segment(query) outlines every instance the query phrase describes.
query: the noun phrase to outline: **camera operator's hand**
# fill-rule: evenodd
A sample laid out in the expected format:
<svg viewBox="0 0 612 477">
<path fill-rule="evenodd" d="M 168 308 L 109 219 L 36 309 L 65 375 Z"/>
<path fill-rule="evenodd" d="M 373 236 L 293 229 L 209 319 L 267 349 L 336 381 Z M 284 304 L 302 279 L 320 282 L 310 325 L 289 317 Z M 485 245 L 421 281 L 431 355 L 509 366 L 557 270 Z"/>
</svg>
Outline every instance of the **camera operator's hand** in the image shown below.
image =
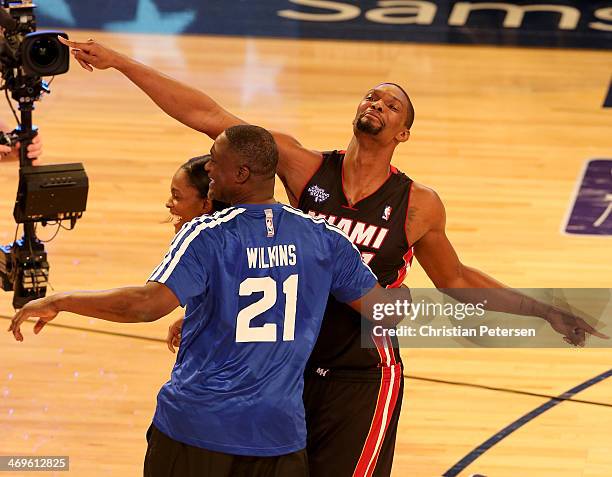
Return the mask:
<svg viewBox="0 0 612 477">
<path fill-rule="evenodd" d="M 32 144 L 28 145 L 27 152 L 28 150 L 27 156 L 29 159 L 33 159 L 33 164 L 36 165 L 39 159 L 42 154 L 42 141 L 38 133 L 32 140 Z M 19 152 L 20 144 L 18 141 L 12 150 L 12 154 L 16 156 L 17 160 L 19 157 Z"/>
<path fill-rule="evenodd" d="M 91 72 L 94 68 L 103 70 L 116 66 L 117 60 L 123 56 L 119 53 L 98 43 L 91 39 L 86 42 L 77 42 L 68 40 L 60 36 L 58 36 L 60 42 L 71 48 L 71 52 L 75 58 L 83 68 Z"/>
<path fill-rule="evenodd" d="M 28 303 L 20 310 L 16 314 L 12 320 L 10 325 L 7 331 L 12 332 L 17 341 L 23 341 L 23 336 L 20 329 L 21 324 L 29 318 L 34 317 L 40 318 L 34 326 L 34 333 L 38 334 L 47 323 L 55 318 L 59 312 L 56 303 L 57 295 L 54 295 L 32 301 Z"/>
<path fill-rule="evenodd" d="M 9 157 L 10 154 L 11 156 L 12 150 L 13 149 L 9 146 L 4 145 L 0 145 L 0 161 L 11 159 L 13 158 Z"/>
<path fill-rule="evenodd" d="M 16 145 L 12 148 L 8 146 L 0 145 L 0 161 L 14 161 L 19 160 L 19 153 L 20 143 L 16 143 Z M 33 159 L 33 164 L 36 165 L 42 153 L 42 142 L 39 135 L 37 135 L 27 149 L 28 153 L 28 158 Z"/>
<path fill-rule="evenodd" d="M 20 143 L 16 143 L 13 147 L 2 145 L 0 145 L 0 161 L 12 161 L 19 160 L 19 151 Z M 33 159 L 33 164 L 37 164 L 37 160 L 42 154 L 42 141 L 39 134 L 37 134 L 32 141 L 32 142 L 28 147 L 28 158 Z M 5 132 L 9 131 L 8 125 L 2 121 L 0 121 L 0 130 Z"/>
</svg>

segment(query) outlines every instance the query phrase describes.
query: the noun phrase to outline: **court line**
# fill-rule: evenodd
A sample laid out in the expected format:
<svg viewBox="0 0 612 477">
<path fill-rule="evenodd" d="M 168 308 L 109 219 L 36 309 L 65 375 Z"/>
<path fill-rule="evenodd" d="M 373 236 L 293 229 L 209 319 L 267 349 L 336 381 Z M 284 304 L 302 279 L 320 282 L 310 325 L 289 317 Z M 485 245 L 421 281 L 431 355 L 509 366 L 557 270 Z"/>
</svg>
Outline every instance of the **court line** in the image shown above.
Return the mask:
<svg viewBox="0 0 612 477">
<path fill-rule="evenodd" d="M 574 387 L 562 394 L 552 399 L 516 420 L 488 439 L 470 452 L 458 462 L 444 473 L 441 477 L 455 477 L 479 457 L 496 444 L 529 422 L 562 402 L 570 400 L 568 398 L 612 376 L 612 368 Z"/>
<path fill-rule="evenodd" d="M 548 399 L 558 399 L 565 400 L 577 403 L 601 406 L 608 407 L 612 407 L 612 404 L 594 401 L 566 398 L 561 398 L 546 394 L 536 393 L 509 388 L 497 387 L 457 381 L 452 381 L 406 374 L 403 376 L 407 379 L 431 382 L 434 383 L 452 385 L 475 388 L 527 396 L 538 397 Z M 86 327 L 82 327 L 71 325 L 64 325 L 57 323 L 48 323 L 46 327 L 54 327 L 79 331 L 91 332 L 91 333 L 135 339 L 159 343 L 166 343 L 165 339 L 157 338 L 153 338 L 145 336 L 127 333 L 116 332 L 105 330 L 98 330 Z M 12 318 L 5 315 L 0 315 L 0 319 L 11 320 Z"/>
<path fill-rule="evenodd" d="M 158 342 L 165 343 L 165 339 L 155 338 L 127 333 L 116 332 L 104 330 L 98 330 L 86 327 L 82 327 L 71 325 L 65 325 L 57 323 L 47 323 L 46 327 L 54 327 L 73 330 L 90 332 L 100 334 L 112 336 L 116 336 L 128 338 L 137 339 L 154 342 Z M 0 319 L 12 320 L 12 318 L 5 315 L 0 315 Z"/>
<path fill-rule="evenodd" d="M 611 81 L 606 98 L 604 99 L 603 108 L 612 108 L 612 81 Z"/>
<path fill-rule="evenodd" d="M 515 394 L 542 398 L 564 400 L 579 403 L 608 407 L 612 407 L 612 403 L 605 403 L 594 401 L 585 400 L 562 397 L 564 395 L 557 396 L 553 396 L 549 394 L 543 394 L 509 388 L 498 387 L 457 381 L 452 381 L 426 377 L 404 374 L 405 378 L 414 380 L 467 387 Z"/>
</svg>

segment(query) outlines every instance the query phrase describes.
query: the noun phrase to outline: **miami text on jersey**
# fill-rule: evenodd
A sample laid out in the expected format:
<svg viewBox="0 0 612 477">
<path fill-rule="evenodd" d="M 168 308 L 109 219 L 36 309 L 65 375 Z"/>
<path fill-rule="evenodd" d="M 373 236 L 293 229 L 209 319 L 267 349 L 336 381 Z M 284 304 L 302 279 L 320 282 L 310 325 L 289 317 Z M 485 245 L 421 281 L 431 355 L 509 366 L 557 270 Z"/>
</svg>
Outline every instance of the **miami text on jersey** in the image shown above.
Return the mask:
<svg viewBox="0 0 612 477">
<path fill-rule="evenodd" d="M 331 215 L 323 214 L 310 210 L 308 214 L 316 218 L 324 218 L 329 223 L 341 229 L 360 250 L 364 261 L 367 265 L 377 253 L 373 252 L 368 252 L 361 250 L 361 247 L 366 247 L 377 250 L 381 248 L 388 233 L 389 229 L 346 218 Z"/>
</svg>

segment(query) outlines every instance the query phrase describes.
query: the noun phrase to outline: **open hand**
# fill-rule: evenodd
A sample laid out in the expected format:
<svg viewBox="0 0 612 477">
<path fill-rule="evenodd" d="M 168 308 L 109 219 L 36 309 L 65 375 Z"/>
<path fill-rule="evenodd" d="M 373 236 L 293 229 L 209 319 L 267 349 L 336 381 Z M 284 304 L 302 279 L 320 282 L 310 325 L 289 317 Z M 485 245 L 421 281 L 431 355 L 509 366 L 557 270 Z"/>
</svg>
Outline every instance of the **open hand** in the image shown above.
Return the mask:
<svg viewBox="0 0 612 477">
<path fill-rule="evenodd" d="M 20 310 L 15 314 L 7 331 L 12 332 L 17 341 L 23 341 L 23 336 L 20 329 L 21 324 L 29 318 L 32 317 L 38 317 L 39 319 L 34 327 L 34 333 L 38 334 L 48 322 L 54 319 L 57 315 L 59 311 L 56 305 L 55 296 L 52 296 L 32 301 L 28 303 Z"/>
</svg>

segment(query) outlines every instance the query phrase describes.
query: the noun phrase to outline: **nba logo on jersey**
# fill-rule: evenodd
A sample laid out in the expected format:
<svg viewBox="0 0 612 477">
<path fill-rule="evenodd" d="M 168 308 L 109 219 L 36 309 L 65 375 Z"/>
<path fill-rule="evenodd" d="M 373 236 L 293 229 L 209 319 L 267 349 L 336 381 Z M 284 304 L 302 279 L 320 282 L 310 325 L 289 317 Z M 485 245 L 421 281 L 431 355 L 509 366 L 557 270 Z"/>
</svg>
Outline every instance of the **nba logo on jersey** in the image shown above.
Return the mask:
<svg viewBox="0 0 612 477">
<path fill-rule="evenodd" d="M 265 209 L 264 212 L 265 212 L 265 216 L 267 233 L 267 237 L 273 237 L 274 235 L 273 214 L 273 213 L 271 209 Z"/>
<path fill-rule="evenodd" d="M 384 210 L 382 217 L 385 221 L 388 221 L 390 217 L 392 211 L 392 207 L 388 205 L 387 205 Z"/>
</svg>

